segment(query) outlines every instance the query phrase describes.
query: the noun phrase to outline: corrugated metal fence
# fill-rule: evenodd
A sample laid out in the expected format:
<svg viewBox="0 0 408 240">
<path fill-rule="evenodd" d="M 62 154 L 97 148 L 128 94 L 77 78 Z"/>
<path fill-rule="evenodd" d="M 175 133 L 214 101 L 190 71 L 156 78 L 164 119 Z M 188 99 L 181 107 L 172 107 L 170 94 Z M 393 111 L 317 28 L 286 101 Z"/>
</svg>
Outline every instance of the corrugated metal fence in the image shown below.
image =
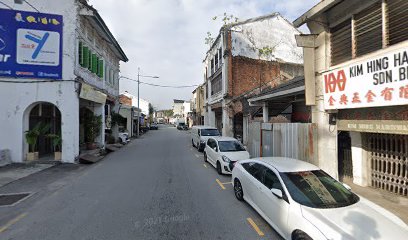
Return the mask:
<svg viewBox="0 0 408 240">
<path fill-rule="evenodd" d="M 248 149 L 252 157 L 268 156 L 285 157 L 289 157 L 309 162 L 317 165 L 317 129 L 316 124 L 308 123 L 265 123 L 253 122 L 249 124 L 248 145 Z"/>
</svg>

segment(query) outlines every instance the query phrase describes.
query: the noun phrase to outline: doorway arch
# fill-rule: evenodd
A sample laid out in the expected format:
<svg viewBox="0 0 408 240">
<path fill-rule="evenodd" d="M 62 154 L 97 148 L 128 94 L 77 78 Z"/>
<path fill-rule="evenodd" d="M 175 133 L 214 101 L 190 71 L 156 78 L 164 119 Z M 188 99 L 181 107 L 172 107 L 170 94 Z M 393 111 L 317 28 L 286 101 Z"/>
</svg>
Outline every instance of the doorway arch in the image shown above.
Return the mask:
<svg viewBox="0 0 408 240">
<path fill-rule="evenodd" d="M 57 106 L 51 103 L 45 102 L 38 102 L 31 105 L 28 109 L 28 126 L 27 130 L 33 129 L 37 124 L 41 123 L 49 127 L 48 131 L 43 134 L 38 138 L 37 143 L 37 149 L 35 150 L 39 152 L 39 157 L 41 158 L 49 156 L 53 154 L 55 150 L 51 138 L 44 136 L 50 134 L 55 134 L 61 136 L 61 113 Z"/>
</svg>

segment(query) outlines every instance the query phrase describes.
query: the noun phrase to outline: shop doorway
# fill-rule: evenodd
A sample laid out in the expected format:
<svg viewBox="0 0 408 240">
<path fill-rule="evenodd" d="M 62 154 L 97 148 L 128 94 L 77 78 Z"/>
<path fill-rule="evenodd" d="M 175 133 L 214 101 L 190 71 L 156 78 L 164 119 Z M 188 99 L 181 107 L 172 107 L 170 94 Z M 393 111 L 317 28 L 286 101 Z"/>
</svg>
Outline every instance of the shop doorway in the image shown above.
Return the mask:
<svg viewBox="0 0 408 240">
<path fill-rule="evenodd" d="M 55 149 L 52 143 L 52 139 L 45 135 L 52 134 L 61 135 L 61 114 L 58 108 L 54 105 L 50 103 L 37 103 L 31 110 L 29 116 L 29 130 L 33 129 L 36 126 L 41 123 L 42 125 L 47 126 L 47 132 L 42 133 L 38 138 L 37 143 L 37 147 L 39 154 L 39 158 L 42 158 L 50 156 L 54 153 Z"/>
<path fill-rule="evenodd" d="M 351 140 L 350 133 L 348 132 L 340 132 L 338 135 L 338 166 L 339 180 L 345 182 L 343 181 L 348 181 L 352 182 L 353 178 L 352 152 L 351 151 Z"/>
<path fill-rule="evenodd" d="M 238 113 L 234 115 L 234 138 L 238 139 L 239 141 L 243 142 L 243 113 Z"/>
<path fill-rule="evenodd" d="M 218 129 L 221 134 L 222 132 L 223 125 L 222 120 L 222 109 L 220 108 L 214 110 L 215 114 L 215 127 Z"/>
<path fill-rule="evenodd" d="M 375 133 L 364 134 L 364 142 L 368 155 L 368 159 L 371 166 L 370 168 L 371 186 L 385 190 L 404 197 L 408 197 L 408 135 L 385 134 Z"/>
</svg>

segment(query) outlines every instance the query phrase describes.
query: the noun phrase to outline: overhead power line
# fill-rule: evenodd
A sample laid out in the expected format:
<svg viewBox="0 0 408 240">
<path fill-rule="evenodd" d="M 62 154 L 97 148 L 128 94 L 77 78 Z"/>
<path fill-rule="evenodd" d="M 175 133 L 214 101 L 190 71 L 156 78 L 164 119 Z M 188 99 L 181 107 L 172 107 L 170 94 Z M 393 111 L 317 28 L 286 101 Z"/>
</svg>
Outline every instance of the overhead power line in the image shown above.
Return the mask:
<svg viewBox="0 0 408 240">
<path fill-rule="evenodd" d="M 23 0 L 24 3 L 25 1 L 28 5 L 39 13 L 40 13 L 40 11 L 30 3 L 26 0 Z"/>
<path fill-rule="evenodd" d="M 12 10 L 13 10 L 13 8 L 5 3 L 1 1 L 0 0 L 0 4 L 1 4 Z"/>
<path fill-rule="evenodd" d="M 148 83 L 140 81 L 140 85 L 141 84 L 157 87 L 168 88 L 185 88 L 196 87 L 200 85 L 164 85 Z M 130 78 L 123 76 L 119 77 L 122 78 L 123 78 L 128 80 L 137 82 L 137 80 L 135 79 Z"/>
</svg>

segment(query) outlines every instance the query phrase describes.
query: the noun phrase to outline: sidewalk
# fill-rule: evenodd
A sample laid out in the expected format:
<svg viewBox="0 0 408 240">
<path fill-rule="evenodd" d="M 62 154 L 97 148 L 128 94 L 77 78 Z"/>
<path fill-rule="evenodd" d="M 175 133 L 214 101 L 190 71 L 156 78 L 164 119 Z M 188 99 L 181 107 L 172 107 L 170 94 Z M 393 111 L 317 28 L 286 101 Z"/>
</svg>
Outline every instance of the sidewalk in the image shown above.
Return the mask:
<svg viewBox="0 0 408 240">
<path fill-rule="evenodd" d="M 383 190 L 375 188 L 367 187 L 362 187 L 354 184 L 350 181 L 345 181 L 345 183 L 351 187 L 353 192 L 365 198 L 386 209 L 397 216 L 402 220 L 408 225 L 408 198 L 401 197 Z"/>
<path fill-rule="evenodd" d="M 35 162 L 31 163 L 14 163 L 1 167 L 0 168 L 0 187 L 2 187 L 10 183 L 38 172 L 42 171 L 55 165 L 55 163 L 38 163 Z"/>
</svg>

